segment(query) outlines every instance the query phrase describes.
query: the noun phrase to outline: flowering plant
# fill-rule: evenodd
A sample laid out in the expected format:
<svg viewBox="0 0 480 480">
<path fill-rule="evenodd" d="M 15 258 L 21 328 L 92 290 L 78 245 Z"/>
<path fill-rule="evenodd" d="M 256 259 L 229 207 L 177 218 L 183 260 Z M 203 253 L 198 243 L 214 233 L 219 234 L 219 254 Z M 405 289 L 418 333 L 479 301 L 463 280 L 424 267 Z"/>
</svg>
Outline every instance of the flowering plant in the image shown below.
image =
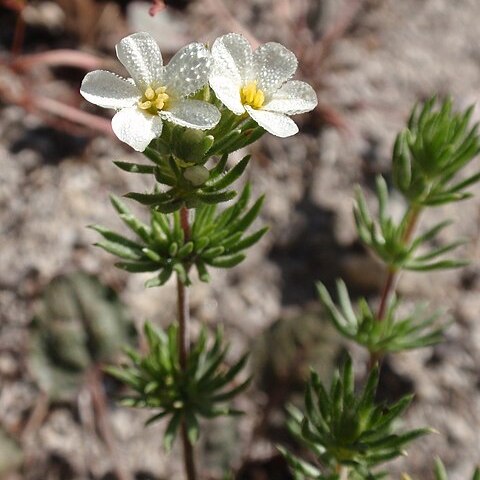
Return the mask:
<svg viewBox="0 0 480 480">
<path fill-rule="evenodd" d="M 302 81 L 290 80 L 297 68 L 297 60 L 294 54 L 279 43 L 270 42 L 261 46 L 254 52 L 245 38 L 238 34 L 230 33 L 219 38 L 212 44 L 213 67 L 209 77 L 209 83 L 219 100 L 236 115 L 248 115 L 259 125 L 272 134 L 281 137 L 288 137 L 298 132 L 298 127 L 287 115 L 304 113 L 314 109 L 317 103 L 316 94 L 311 86 Z"/>
<path fill-rule="evenodd" d="M 117 137 L 138 151 L 144 151 L 153 139 L 161 135 L 164 120 L 177 125 L 194 129 L 207 130 L 214 127 L 220 119 L 220 113 L 216 107 L 206 102 L 188 98 L 206 84 L 211 64 L 211 56 L 203 44 L 193 43 L 185 47 L 174 56 L 168 65 L 164 66 L 160 50 L 154 39 L 148 33 L 136 33 L 120 41 L 116 48 L 117 57 L 131 75 L 131 79 L 124 79 L 110 72 L 99 70 L 87 74 L 82 83 L 80 93 L 90 102 L 105 108 L 112 108 L 118 111 L 112 119 L 112 128 Z"/>
<path fill-rule="evenodd" d="M 204 45 L 193 43 L 183 48 L 164 67 L 159 47 L 148 33 L 136 33 L 121 40 L 116 49 L 118 57 L 132 78 L 125 79 L 107 71 L 95 71 L 86 75 L 81 86 L 82 97 L 98 106 L 116 109 L 111 125 L 116 136 L 135 150 L 143 152 L 149 163 L 115 162 L 118 167 L 128 172 L 152 176 L 156 184 L 152 192 L 130 192 L 126 196 L 147 207 L 151 218 L 149 226 L 136 218 L 122 201 L 112 196 L 113 207 L 136 237 L 131 239 L 97 224 L 91 227 L 103 237 L 98 246 L 119 258 L 117 267 L 130 272 L 151 272 L 154 276 L 145 283 L 147 287 L 161 286 L 174 274 L 177 278 L 179 320 L 164 333 L 147 323 L 145 329 L 149 351 L 144 354 L 129 349 L 130 365 L 109 369 L 109 373 L 131 387 L 137 393 L 124 401 L 131 406 L 157 409 L 148 423 L 167 417 L 169 421 L 165 434 L 165 443 L 168 448 L 181 431 L 187 477 L 191 480 L 197 478 L 193 447 L 200 433 L 198 417 L 237 414 L 237 410 L 228 405 L 229 401 L 249 384 L 249 378 L 233 383 L 247 362 L 244 356 L 229 369 L 223 366 L 227 349 L 219 332 L 210 348 L 205 333 L 191 346 L 189 339 L 188 285 L 192 282 L 192 266 L 196 269 L 199 280 L 209 282 L 208 268 L 230 268 L 243 261 L 247 249 L 260 240 L 268 228 L 261 228 L 249 234 L 248 230 L 261 211 L 263 196 L 250 205 L 250 185 L 246 185 L 238 199 L 226 208 L 219 209 L 218 204 L 231 200 L 238 194 L 231 186 L 244 172 L 250 160 L 248 155 L 228 170 L 229 154 L 254 142 L 267 131 L 281 137 L 292 135 L 299 129 L 287 115 L 311 111 L 317 104 L 316 94 L 307 83 L 290 80 L 297 66 L 295 55 L 280 44 L 269 43 L 253 52 L 243 36 L 232 34 L 224 36 L 215 41 L 210 52 Z"/>
<path fill-rule="evenodd" d="M 124 171 L 151 176 L 155 183 L 153 192 L 128 192 L 127 197 L 147 207 L 151 223 L 142 223 L 117 197 L 112 197 L 113 207 L 136 237 L 129 238 L 98 225 L 91 226 L 103 237 L 97 245 L 120 259 L 116 266 L 129 272 L 151 272 L 154 276 L 145 283 L 147 287 L 161 286 L 175 274 L 177 282 L 178 320 L 165 332 L 145 324 L 147 351 L 128 350 L 129 363 L 107 369 L 134 392 L 124 400 L 127 405 L 154 410 L 148 424 L 166 417 L 165 445 L 169 448 L 179 433 L 183 444 L 185 469 L 188 480 L 195 480 L 198 475 L 193 447 L 201 432 L 199 419 L 240 413 L 229 402 L 249 385 L 249 378 L 241 378 L 248 357 L 243 356 L 231 366 L 225 365 L 227 348 L 219 331 L 210 345 L 205 329 L 195 341 L 190 343 L 188 291 L 195 269 L 201 281 L 209 282 L 209 268 L 231 268 L 245 259 L 246 251 L 266 233 L 266 227 L 247 233 L 261 211 L 263 196 L 250 205 L 250 188 L 247 183 L 237 200 L 223 208 L 219 205 L 233 199 L 238 194 L 231 186 L 241 177 L 250 162 L 248 155 L 229 169 L 229 155 L 259 139 L 266 132 L 284 138 L 299 132 L 290 115 L 311 111 L 317 106 L 317 94 L 307 83 L 291 79 L 298 65 L 295 55 L 279 43 L 270 42 L 253 51 L 245 38 L 232 32 L 215 40 L 210 50 L 199 42 L 185 46 L 164 67 L 159 47 L 148 33 L 136 33 L 119 41 L 116 54 L 132 78 L 125 79 L 106 71 L 94 71 L 85 76 L 80 93 L 97 106 L 116 109 L 111 125 L 118 138 L 145 156 L 147 163 L 114 162 Z M 480 152 L 480 136 L 469 125 L 471 109 L 463 114 L 454 114 L 448 100 L 437 111 L 434 98 L 418 113 L 415 109 L 405 130 L 398 135 L 393 154 L 393 176 L 396 187 L 405 196 L 407 208 L 399 222 L 389 213 L 387 183 L 381 178 L 377 179 L 378 217 L 370 213 L 363 195 L 359 192 L 354 212 L 358 233 L 362 241 L 387 265 L 387 275 L 378 312 L 363 298 L 355 311 L 344 283 L 338 282 L 338 309 L 324 284 L 318 284 L 320 298 L 339 333 L 365 347 L 370 355 L 369 374 L 361 391 L 355 388 L 355 373 L 350 357 L 335 375 L 328 391 L 313 371 L 305 393 L 305 414 L 292 406 L 289 426 L 293 435 L 311 453 L 309 462 L 279 446 L 297 478 L 343 480 L 384 478 L 380 465 L 402 454 L 408 443 L 431 430 L 422 428 L 398 432 L 395 424 L 412 400 L 409 395 L 388 406 L 375 402 L 382 357 L 390 353 L 439 343 L 446 323 L 437 324 L 438 315 L 397 314 L 399 301 L 393 292 L 401 269 L 424 270 L 461 267 L 465 262 L 442 257 L 460 244 L 455 242 L 424 252 L 430 243 L 448 223 L 444 222 L 415 237 L 414 230 L 421 212 L 427 207 L 468 198 L 467 188 L 480 179 L 480 173 L 455 181 L 457 173 Z M 437 461 L 437 479 L 446 478 L 446 473 Z"/>
</svg>

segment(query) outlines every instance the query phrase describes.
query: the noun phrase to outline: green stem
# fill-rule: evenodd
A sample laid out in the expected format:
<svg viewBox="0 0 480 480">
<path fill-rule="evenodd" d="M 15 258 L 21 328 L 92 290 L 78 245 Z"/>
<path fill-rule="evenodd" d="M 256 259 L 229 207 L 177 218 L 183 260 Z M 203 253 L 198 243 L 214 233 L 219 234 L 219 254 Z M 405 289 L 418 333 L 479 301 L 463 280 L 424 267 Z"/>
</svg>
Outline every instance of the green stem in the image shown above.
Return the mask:
<svg viewBox="0 0 480 480">
<path fill-rule="evenodd" d="M 187 366 L 188 354 L 190 341 L 189 336 L 189 328 L 190 316 L 188 296 L 188 290 L 177 274 L 177 290 L 178 312 L 178 319 L 179 327 L 178 334 L 179 360 L 182 370 L 185 370 Z M 184 418 L 181 427 L 181 432 L 183 447 L 184 464 L 186 475 L 188 480 L 197 480 L 195 461 L 193 446 L 188 437 L 186 423 Z M 187 242 L 190 236 L 189 213 L 187 207 L 182 207 L 180 211 L 182 228 Z"/>
<path fill-rule="evenodd" d="M 391 297 L 394 294 L 398 278 L 400 272 L 398 268 L 390 267 L 383 287 L 379 306 L 376 316 L 377 322 L 382 322 L 384 319 L 388 304 Z M 405 230 L 402 239 L 405 244 L 409 243 L 417 223 L 421 210 L 421 206 L 411 204 L 406 214 L 407 222 Z M 369 369 L 371 370 L 377 363 L 380 364 L 383 357 L 382 352 L 370 352 Z"/>
</svg>

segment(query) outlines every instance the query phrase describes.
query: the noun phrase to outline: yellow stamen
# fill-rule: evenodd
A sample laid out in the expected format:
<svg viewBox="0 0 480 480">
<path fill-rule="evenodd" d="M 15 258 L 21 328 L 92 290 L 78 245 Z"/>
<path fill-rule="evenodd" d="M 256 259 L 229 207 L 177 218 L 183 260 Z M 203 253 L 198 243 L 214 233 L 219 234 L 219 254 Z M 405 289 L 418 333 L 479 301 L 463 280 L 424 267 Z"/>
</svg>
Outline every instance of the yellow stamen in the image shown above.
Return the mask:
<svg viewBox="0 0 480 480">
<path fill-rule="evenodd" d="M 252 106 L 257 109 L 262 107 L 264 103 L 265 99 L 265 96 L 262 90 L 257 90 L 253 101 L 253 105 Z"/>
<path fill-rule="evenodd" d="M 146 110 L 152 107 L 152 102 L 148 100 L 147 101 L 141 102 L 139 102 L 139 107 L 142 109 Z"/>
<path fill-rule="evenodd" d="M 151 115 L 156 115 L 158 111 L 164 109 L 170 97 L 166 92 L 166 87 L 164 86 L 159 87 L 154 90 L 150 85 L 145 91 L 143 97 L 139 100 L 138 105 L 140 109 L 148 111 Z"/>
<path fill-rule="evenodd" d="M 155 97 L 156 92 L 150 87 L 148 87 L 145 92 L 145 97 L 149 100 L 153 100 Z"/>
<path fill-rule="evenodd" d="M 240 91 L 241 100 L 242 104 L 251 106 L 255 109 L 260 109 L 263 105 L 265 101 L 265 96 L 262 90 L 257 88 L 257 83 L 258 82 L 254 81 L 242 87 Z"/>
</svg>

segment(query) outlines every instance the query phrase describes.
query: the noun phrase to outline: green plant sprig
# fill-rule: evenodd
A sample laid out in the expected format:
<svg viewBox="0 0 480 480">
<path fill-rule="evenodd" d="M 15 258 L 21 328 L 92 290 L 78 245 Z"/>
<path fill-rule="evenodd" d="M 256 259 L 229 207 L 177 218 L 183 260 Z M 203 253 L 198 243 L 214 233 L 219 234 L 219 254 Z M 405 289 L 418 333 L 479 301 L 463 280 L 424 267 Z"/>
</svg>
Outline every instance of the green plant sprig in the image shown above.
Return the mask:
<svg viewBox="0 0 480 480">
<path fill-rule="evenodd" d="M 166 124 L 162 132 L 162 136 L 152 141 L 143 153 L 154 165 L 118 161 L 113 163 L 121 169 L 130 173 L 153 175 L 156 181 L 154 191 L 150 193 L 129 192 L 126 196 L 144 205 L 151 206 L 164 213 L 174 212 L 182 207 L 193 208 L 204 203 L 215 204 L 230 200 L 235 197 L 236 191 L 227 188 L 243 174 L 250 160 L 250 156 L 246 156 L 231 169 L 226 170 L 229 154 L 252 143 L 261 137 L 266 132 L 254 122 L 235 115 L 230 112 L 224 114 L 219 125 L 209 132 L 188 129 Z M 216 159 L 214 166 L 207 168 L 206 163 L 212 158 Z M 163 186 L 170 187 L 163 191 Z"/>
<path fill-rule="evenodd" d="M 421 213 L 428 207 L 469 198 L 470 193 L 463 190 L 480 180 L 480 174 L 471 175 L 467 180 L 455 180 L 461 169 L 471 162 L 480 151 L 480 137 L 477 132 L 477 125 L 469 127 L 472 108 L 463 113 L 453 113 L 451 101 L 447 100 L 436 110 L 436 100 L 432 97 L 422 109 L 414 108 L 407 127 L 397 138 L 393 151 L 393 175 L 395 185 L 405 197 L 406 203 L 405 213 L 400 220 L 394 219 L 389 208 L 389 193 L 385 179 L 379 175 L 376 180 L 376 194 L 378 202 L 378 212 L 375 216 L 370 213 L 365 197 L 361 190 L 357 189 L 354 213 L 357 232 L 361 240 L 385 265 L 388 273 L 378 310 L 374 313 L 366 299 L 360 299 L 357 314 L 352 307 L 346 287 L 342 282 L 337 285 L 340 310 L 336 308 L 329 294 L 323 285 L 318 285 L 319 294 L 333 324 L 341 334 L 367 348 L 371 355 L 371 366 L 386 353 L 429 346 L 439 342 L 448 323 L 437 324 L 437 315 L 424 316 L 421 309 L 401 318 L 396 314 L 398 302 L 394 295 L 396 281 L 402 270 L 427 271 L 457 268 L 467 265 L 467 261 L 445 256 L 466 242 L 458 240 L 442 245 L 430 247 L 432 243 L 438 244 L 438 235 L 453 222 L 447 220 L 439 222 L 424 232 L 414 236 L 414 231 Z"/>
<path fill-rule="evenodd" d="M 353 364 L 349 356 L 341 370 L 336 372 L 328 391 L 322 384 L 316 372 L 312 372 L 305 392 L 305 414 L 294 408 L 290 408 L 290 418 L 289 427 L 291 431 L 312 453 L 318 462 L 318 466 L 306 462 L 283 450 L 292 468 L 299 473 L 311 479 L 335 478 L 341 467 L 347 467 L 361 478 L 379 478 L 380 473 L 371 472 L 374 468 L 387 461 L 404 454 L 404 447 L 415 439 L 432 431 L 426 427 L 399 433 L 394 429 L 394 424 L 411 403 L 412 395 L 407 395 L 394 404 L 389 406 L 376 404 L 375 398 L 379 377 L 378 367 L 373 368 L 361 393 L 355 393 Z"/>
<path fill-rule="evenodd" d="M 189 351 L 185 369 L 180 366 L 178 351 L 178 324 L 172 324 L 165 333 L 146 322 L 144 329 L 149 351 L 144 356 L 132 349 L 125 349 L 131 363 L 120 367 L 108 367 L 105 371 L 132 389 L 135 393 L 123 399 L 122 403 L 126 406 L 160 410 L 146 421 L 147 426 L 165 417 L 169 418 L 164 438 L 165 449 L 170 449 L 181 425 L 185 420 L 190 443 L 195 444 L 199 436 L 199 417 L 212 418 L 223 415 L 235 415 L 243 413 L 228 406 L 228 402 L 236 395 L 248 387 L 250 378 L 237 383 L 236 378 L 245 367 L 247 360 L 246 354 L 230 367 L 225 366 L 225 360 L 228 350 L 228 345 L 224 345 L 222 331 L 217 330 L 213 344 L 209 347 L 207 332 L 203 327 L 198 338 Z"/>
<path fill-rule="evenodd" d="M 111 197 L 112 203 L 123 221 L 137 236 L 136 240 L 131 240 L 117 233 L 98 225 L 90 226 L 104 237 L 96 245 L 123 260 L 115 265 L 121 269 L 134 273 L 147 272 L 159 272 L 145 283 L 148 288 L 163 285 L 175 271 L 186 286 L 191 283 L 189 272 L 194 265 L 202 282 L 209 282 L 208 267 L 230 268 L 242 262 L 245 258 L 244 251 L 259 241 L 267 231 L 268 227 L 264 227 L 247 236 L 246 232 L 259 214 L 263 201 L 263 195 L 249 207 L 251 187 L 247 184 L 236 202 L 221 212 L 217 211 L 217 205 L 202 204 L 196 208 L 189 238 L 185 238 L 185 233 L 181 227 L 180 214 L 178 210 L 170 215 L 151 209 L 151 225 L 146 225 L 136 218 L 124 204 L 115 196 Z"/>
<path fill-rule="evenodd" d="M 420 110 L 417 105 L 412 111 L 407 127 L 397 136 L 393 152 L 393 178 L 395 185 L 413 205 L 434 206 L 459 201 L 472 196 L 466 189 L 480 180 L 480 171 L 460 181 L 456 177 L 458 172 L 471 162 L 480 152 L 480 138 L 477 132 L 478 124 L 470 126 L 474 105 L 462 113 L 452 112 L 452 99 L 445 100 L 439 109 L 435 109 L 437 102 L 436 97 L 431 97 Z"/>
<path fill-rule="evenodd" d="M 321 282 L 317 283 L 317 289 L 321 300 L 326 309 L 330 319 L 338 331 L 345 337 L 367 348 L 369 352 L 378 355 L 430 346 L 441 342 L 445 330 L 450 322 L 438 323 L 440 313 L 426 314 L 426 305 L 417 306 L 410 314 L 398 318 L 397 310 L 399 306 L 399 299 L 394 294 L 390 299 L 381 323 L 377 321 L 376 313 L 372 309 L 364 298 L 359 299 L 357 311 L 353 308 L 345 283 L 338 279 L 337 284 L 337 294 L 340 310 L 334 303 L 327 289 Z"/>
<path fill-rule="evenodd" d="M 435 480 L 448 480 L 449 478 L 448 474 L 440 458 L 435 458 L 435 466 L 434 470 Z M 472 480 L 480 480 L 480 467 L 477 467 L 474 472 L 472 476 Z M 407 474 L 402 475 L 402 480 L 412 480 L 412 478 Z"/>
<path fill-rule="evenodd" d="M 468 262 L 462 260 L 448 259 L 442 257 L 464 243 L 463 239 L 433 249 L 426 253 L 417 252 L 435 239 L 437 235 L 453 222 L 443 221 L 409 241 L 407 235 L 412 216 L 420 214 L 420 207 L 414 207 L 408 208 L 400 222 L 396 222 L 388 213 L 388 192 L 387 185 L 383 177 L 378 176 L 376 180 L 376 189 L 379 207 L 378 219 L 374 220 L 368 209 L 364 195 L 358 187 L 356 202 L 354 209 L 354 215 L 358 234 L 363 243 L 371 249 L 387 266 L 391 271 L 399 269 L 421 271 L 428 271 L 442 269 L 464 267 Z"/>
<path fill-rule="evenodd" d="M 370 353 L 369 375 L 361 395 L 354 395 L 351 361 L 347 362 L 341 373 L 336 375 L 328 393 L 313 373 L 305 396 L 306 415 L 292 409 L 291 430 L 319 462 L 314 466 L 283 450 L 297 478 L 306 478 L 345 480 L 382 478 L 382 472 L 372 472 L 379 464 L 403 454 L 403 446 L 429 430 L 421 429 L 401 434 L 392 433 L 392 423 L 401 416 L 411 401 L 411 397 L 405 397 L 389 408 L 376 406 L 374 400 L 381 360 L 385 354 L 429 346 L 440 342 L 447 323 L 438 321 L 439 314 L 428 315 L 420 306 L 408 315 L 399 315 L 399 301 L 395 294 L 396 281 L 403 270 L 427 271 L 461 267 L 468 262 L 445 257 L 464 242 L 460 240 L 438 246 L 430 247 L 451 221 L 441 221 L 425 232 L 415 235 L 415 230 L 420 216 L 426 208 L 470 198 L 471 194 L 467 189 L 480 180 L 480 172 L 463 178 L 462 171 L 480 152 L 480 138 L 476 125 L 469 127 L 473 107 L 462 113 L 454 113 L 449 99 L 436 108 L 436 98 L 431 98 L 421 109 L 414 108 L 407 126 L 397 137 L 393 151 L 393 180 L 396 187 L 405 198 L 406 206 L 404 215 L 397 221 L 389 210 L 389 194 L 386 181 L 380 176 L 376 179 L 376 194 L 378 201 L 378 215 L 370 213 L 363 193 L 358 188 L 354 210 L 356 227 L 360 239 L 385 265 L 387 273 L 378 309 L 374 311 L 365 298 L 360 298 L 356 310 L 352 305 L 347 288 L 341 280 L 337 284 L 338 308 L 323 283 L 317 285 L 319 296 L 330 320 L 341 335 L 365 347 Z M 446 480 L 446 475 L 437 461 L 437 480 Z"/>
</svg>

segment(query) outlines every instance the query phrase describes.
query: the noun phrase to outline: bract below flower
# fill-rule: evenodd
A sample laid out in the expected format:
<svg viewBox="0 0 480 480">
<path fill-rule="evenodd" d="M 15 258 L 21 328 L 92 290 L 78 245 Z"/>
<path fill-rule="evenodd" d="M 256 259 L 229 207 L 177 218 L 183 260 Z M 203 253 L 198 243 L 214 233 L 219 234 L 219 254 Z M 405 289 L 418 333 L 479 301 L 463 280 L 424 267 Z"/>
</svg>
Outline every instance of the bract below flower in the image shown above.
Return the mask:
<svg viewBox="0 0 480 480">
<path fill-rule="evenodd" d="M 101 107 L 116 109 L 116 113 L 112 120 L 112 128 L 118 138 L 138 151 L 143 151 L 153 139 L 161 134 L 164 120 L 189 128 L 205 130 L 215 127 L 221 117 L 217 108 L 205 102 L 186 98 L 200 89 L 207 83 L 211 64 L 211 56 L 205 46 L 199 43 L 192 43 L 180 50 L 171 60 L 168 65 L 164 66 L 160 49 L 152 36 L 140 31 L 121 40 L 116 47 L 117 57 L 133 78 L 125 79 L 107 71 L 99 70 L 88 73 L 82 83 L 80 92 L 85 99 Z"/>
<path fill-rule="evenodd" d="M 247 114 L 269 133 L 281 137 L 288 137 L 298 132 L 298 127 L 288 115 L 303 113 L 313 110 L 317 104 L 317 95 L 311 86 L 302 81 L 290 80 L 297 68 L 297 60 L 294 54 L 282 45 L 274 42 L 266 43 L 253 52 L 249 43 L 242 35 L 231 33 L 218 38 L 212 46 L 212 55 L 214 62 L 209 78 L 210 86 L 225 106 L 237 115 Z"/>
</svg>

